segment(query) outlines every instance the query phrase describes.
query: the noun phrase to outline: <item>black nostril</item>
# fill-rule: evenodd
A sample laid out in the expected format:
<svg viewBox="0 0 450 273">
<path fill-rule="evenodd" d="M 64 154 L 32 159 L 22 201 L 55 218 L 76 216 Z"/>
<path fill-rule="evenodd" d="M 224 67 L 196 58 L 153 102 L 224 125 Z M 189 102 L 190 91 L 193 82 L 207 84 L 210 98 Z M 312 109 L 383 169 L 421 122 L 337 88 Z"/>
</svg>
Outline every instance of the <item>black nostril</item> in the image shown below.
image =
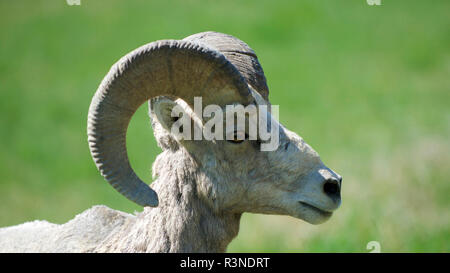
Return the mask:
<svg viewBox="0 0 450 273">
<path fill-rule="evenodd" d="M 326 194 L 330 196 L 338 196 L 340 192 L 339 182 L 338 181 L 333 179 L 330 179 L 326 181 L 323 187 L 323 189 Z"/>
</svg>

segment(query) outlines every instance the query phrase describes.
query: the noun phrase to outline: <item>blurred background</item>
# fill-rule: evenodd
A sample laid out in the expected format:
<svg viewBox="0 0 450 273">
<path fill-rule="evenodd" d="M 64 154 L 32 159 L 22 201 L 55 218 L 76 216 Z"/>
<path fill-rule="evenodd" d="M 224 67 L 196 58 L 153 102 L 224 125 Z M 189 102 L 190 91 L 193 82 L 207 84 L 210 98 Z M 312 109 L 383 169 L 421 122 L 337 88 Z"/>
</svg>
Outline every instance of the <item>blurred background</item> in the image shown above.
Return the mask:
<svg viewBox="0 0 450 273">
<path fill-rule="evenodd" d="M 161 39 L 180 39 L 195 33 L 212 30 L 233 35 L 248 43 L 257 53 L 267 77 L 271 102 L 280 106 L 280 120 L 286 127 L 302 136 L 320 155 L 325 164 L 343 176 L 343 205 L 327 223 L 314 226 L 292 217 L 244 214 L 239 235 L 228 248 L 232 252 L 368 252 L 366 246 L 369 241 L 379 241 L 382 252 L 450 252 L 450 1 L 398 1 L 382 0 L 382 6 L 369 6 L 365 0 L 330 1 L 321 0 L 281 1 L 251 0 L 203 1 L 197 0 L 167 1 L 103 1 L 81 0 L 81 6 L 70 6 L 64 1 L 24 1 L 0 0 L 0 226 L 13 225 L 38 218 L 62 224 L 91 206 L 101 204 L 130 213 L 142 210 L 116 192 L 99 174 L 90 156 L 86 133 L 87 112 L 92 96 L 111 65 L 126 53 L 146 43 Z M 128 134 L 128 146 L 132 165 L 143 180 L 151 183 L 151 163 L 160 151 L 155 142 L 144 104 L 133 118 Z"/>
</svg>

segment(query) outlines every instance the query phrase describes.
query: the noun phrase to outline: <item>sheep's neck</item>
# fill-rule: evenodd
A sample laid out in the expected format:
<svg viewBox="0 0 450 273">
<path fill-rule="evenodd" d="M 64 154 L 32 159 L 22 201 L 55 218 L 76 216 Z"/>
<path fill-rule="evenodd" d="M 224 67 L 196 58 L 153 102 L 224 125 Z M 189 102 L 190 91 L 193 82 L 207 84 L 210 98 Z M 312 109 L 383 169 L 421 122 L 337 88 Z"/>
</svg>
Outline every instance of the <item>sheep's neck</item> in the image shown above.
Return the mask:
<svg viewBox="0 0 450 273">
<path fill-rule="evenodd" d="M 142 232 L 148 232 L 147 238 L 152 238 L 146 246 L 140 245 L 142 251 L 145 246 L 145 251 L 150 252 L 225 252 L 228 245 L 238 233 L 241 214 L 221 212 L 214 212 L 213 209 L 197 196 L 196 185 L 195 181 L 177 181 L 177 179 L 162 179 L 160 178 L 151 185 L 158 192 L 160 203 L 158 208 L 146 208 L 143 213 L 139 215 L 135 226 Z"/>
</svg>

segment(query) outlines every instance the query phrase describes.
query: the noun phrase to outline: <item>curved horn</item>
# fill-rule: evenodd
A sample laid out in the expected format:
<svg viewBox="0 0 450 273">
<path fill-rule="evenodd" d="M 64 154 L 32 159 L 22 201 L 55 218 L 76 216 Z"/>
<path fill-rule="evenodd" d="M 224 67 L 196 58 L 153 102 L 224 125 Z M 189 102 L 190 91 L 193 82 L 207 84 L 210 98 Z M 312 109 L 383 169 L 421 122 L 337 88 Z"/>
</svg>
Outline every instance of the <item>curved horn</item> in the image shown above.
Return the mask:
<svg viewBox="0 0 450 273">
<path fill-rule="evenodd" d="M 211 31 L 190 35 L 182 40 L 185 40 L 205 45 L 208 47 L 218 51 L 224 55 L 238 70 L 249 84 L 268 102 L 269 91 L 263 69 L 259 62 L 255 52 L 243 41 L 233 36 L 226 34 Z"/>
<path fill-rule="evenodd" d="M 106 180 L 117 190 L 127 198 L 142 206 L 158 206 L 158 195 L 136 175 L 129 163 L 126 146 L 126 133 L 128 125 L 134 113 L 145 101 L 158 96 L 171 96 L 181 98 L 192 106 L 194 96 L 201 96 L 205 104 L 217 104 L 221 106 L 238 102 L 246 105 L 253 101 L 245 81 L 237 69 L 218 51 L 189 41 L 163 40 L 145 45 L 127 54 L 114 64 L 98 88 L 91 102 L 88 118 L 88 140 L 91 153 L 97 167 Z"/>
</svg>

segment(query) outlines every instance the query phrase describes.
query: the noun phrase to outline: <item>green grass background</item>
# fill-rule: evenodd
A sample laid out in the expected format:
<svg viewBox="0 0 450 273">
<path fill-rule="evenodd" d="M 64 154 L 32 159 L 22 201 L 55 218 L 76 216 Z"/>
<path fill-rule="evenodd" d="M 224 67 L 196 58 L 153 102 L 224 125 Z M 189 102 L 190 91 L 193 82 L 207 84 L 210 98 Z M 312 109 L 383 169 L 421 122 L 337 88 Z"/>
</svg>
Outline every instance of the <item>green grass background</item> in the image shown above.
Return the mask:
<svg viewBox="0 0 450 273">
<path fill-rule="evenodd" d="M 230 252 L 367 252 L 366 244 L 373 240 L 380 242 L 382 252 L 450 252 L 450 17 L 450 1 L 400 1 L 382 0 L 382 6 L 368 6 L 365 0 L 328 1 L 322 0 L 282 1 L 251 0 L 205 1 L 190 0 L 176 1 L 103 1 L 81 0 L 81 6 L 68 6 L 65 1 L 1 1 L 0 7 L 0 227 L 42 218 L 60 224 L 93 205 L 104 204 L 112 208 L 130 212 L 142 210 L 119 194 L 102 179 L 91 160 L 86 139 L 86 120 L 90 100 L 102 78 L 117 59 L 138 46 L 159 39 L 181 39 L 191 34 L 211 30 L 232 34 L 248 43 L 257 53 L 268 80 L 271 103 L 280 105 L 280 121 L 290 129 L 298 133 L 319 152 L 324 162 L 343 176 L 343 204 L 331 219 L 323 225 L 314 226 L 292 217 L 244 214 L 239 235 L 229 246 Z M 158 150 L 143 106 L 134 117 L 128 133 L 129 154 L 135 170 L 146 181 L 151 182 L 150 167 Z"/>
</svg>

